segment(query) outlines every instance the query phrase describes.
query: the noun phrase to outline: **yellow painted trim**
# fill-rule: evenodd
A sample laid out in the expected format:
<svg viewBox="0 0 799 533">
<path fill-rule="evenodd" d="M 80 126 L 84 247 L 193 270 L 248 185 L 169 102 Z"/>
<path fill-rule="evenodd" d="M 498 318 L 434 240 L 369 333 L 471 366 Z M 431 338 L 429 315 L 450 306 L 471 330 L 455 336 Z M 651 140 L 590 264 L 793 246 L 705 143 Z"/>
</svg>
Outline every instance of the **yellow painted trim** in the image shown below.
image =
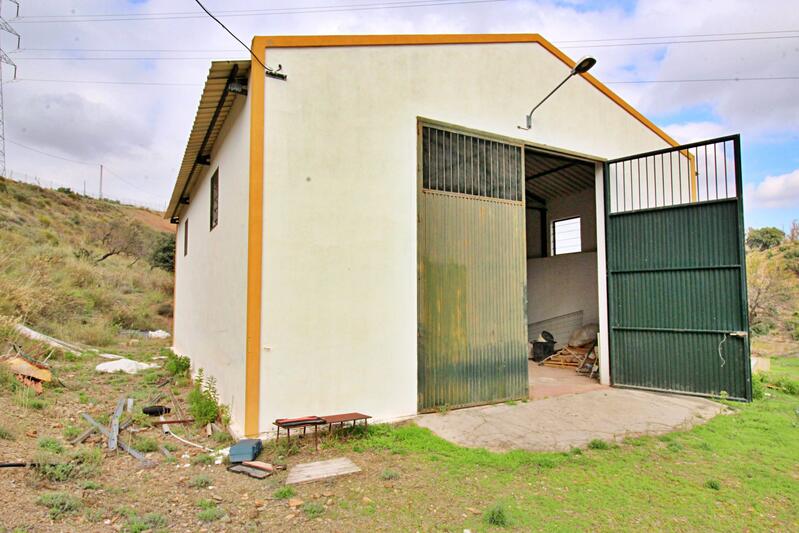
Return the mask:
<svg viewBox="0 0 799 533">
<path fill-rule="evenodd" d="M 246 436 L 257 436 L 259 432 L 261 360 L 262 273 L 263 251 L 263 182 L 264 148 L 264 107 L 265 75 L 262 67 L 254 61 L 251 68 L 249 91 L 250 105 L 250 140 L 248 226 L 246 321 L 245 401 L 244 432 Z M 255 38 L 253 42 L 252 49 L 258 59 L 265 63 L 265 49 Z"/>
<path fill-rule="evenodd" d="M 570 68 L 574 68 L 575 62 L 539 34 L 429 34 L 413 34 L 401 35 L 345 35 L 323 36 L 262 36 L 253 38 L 253 46 L 257 43 L 262 47 L 286 48 L 297 47 L 375 46 L 416 45 L 459 44 L 538 43 Z M 610 89 L 590 74 L 580 74 L 587 81 L 621 107 L 640 122 L 672 146 L 678 146 L 677 142 Z"/>
</svg>

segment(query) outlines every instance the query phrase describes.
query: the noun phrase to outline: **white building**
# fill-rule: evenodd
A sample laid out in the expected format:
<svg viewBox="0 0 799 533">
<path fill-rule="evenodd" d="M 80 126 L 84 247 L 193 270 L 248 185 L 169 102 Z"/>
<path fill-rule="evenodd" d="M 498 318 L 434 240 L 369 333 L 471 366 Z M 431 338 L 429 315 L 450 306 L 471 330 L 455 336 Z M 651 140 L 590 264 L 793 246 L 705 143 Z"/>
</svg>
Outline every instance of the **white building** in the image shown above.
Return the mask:
<svg viewBox="0 0 799 533">
<path fill-rule="evenodd" d="M 578 324 L 600 323 L 601 382 L 617 385 L 749 398 L 748 341 L 735 333 L 747 330 L 742 252 L 738 138 L 673 149 L 677 143 L 591 75 L 578 73 L 533 113 L 531 130 L 521 129 L 531 108 L 568 76 L 575 63 L 539 35 L 391 35 L 383 36 L 255 37 L 252 50 L 276 75 L 249 61 L 213 62 L 166 215 L 177 224 L 174 348 L 216 379 L 221 400 L 231 406 L 234 432 L 250 435 L 271 431 L 274 418 L 362 411 L 382 421 L 397 420 L 440 405 L 460 406 L 527 397 L 526 340 L 546 328 L 561 338 Z M 618 161 L 611 160 L 652 150 L 660 153 Z M 725 338 L 723 366 L 715 347 Z"/>
</svg>

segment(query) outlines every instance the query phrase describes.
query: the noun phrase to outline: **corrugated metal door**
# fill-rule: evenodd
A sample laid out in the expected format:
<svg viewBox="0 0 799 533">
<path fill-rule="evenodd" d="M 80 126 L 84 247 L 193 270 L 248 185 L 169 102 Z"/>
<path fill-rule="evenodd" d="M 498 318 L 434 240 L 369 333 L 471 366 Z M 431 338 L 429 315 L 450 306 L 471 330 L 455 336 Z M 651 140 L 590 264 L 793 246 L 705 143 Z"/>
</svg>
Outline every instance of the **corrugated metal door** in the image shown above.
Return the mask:
<svg viewBox="0 0 799 533">
<path fill-rule="evenodd" d="M 418 406 L 421 412 L 443 406 L 458 407 L 527 397 L 525 218 L 523 190 L 523 150 L 520 146 L 437 127 L 420 125 L 419 148 L 420 178 L 418 237 L 419 241 Z"/>
<path fill-rule="evenodd" d="M 607 252 L 611 379 L 614 385 L 708 396 L 722 396 L 749 401 L 751 394 L 743 221 L 740 136 L 730 136 L 610 161 L 605 166 Z"/>
</svg>

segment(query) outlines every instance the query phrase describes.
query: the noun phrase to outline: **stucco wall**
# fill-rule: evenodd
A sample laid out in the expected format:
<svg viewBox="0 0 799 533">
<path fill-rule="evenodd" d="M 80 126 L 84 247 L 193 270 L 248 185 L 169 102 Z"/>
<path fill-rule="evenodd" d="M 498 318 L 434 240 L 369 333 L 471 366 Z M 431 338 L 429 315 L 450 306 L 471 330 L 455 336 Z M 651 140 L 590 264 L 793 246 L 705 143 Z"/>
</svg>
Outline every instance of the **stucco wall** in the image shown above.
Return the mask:
<svg viewBox="0 0 799 533">
<path fill-rule="evenodd" d="M 214 149 L 211 164 L 190 192 L 190 204 L 182 215 L 177 234 L 176 275 L 176 299 L 174 333 L 174 348 L 176 352 L 191 357 L 193 372 L 202 367 L 206 375 L 215 377 L 221 401 L 231 407 L 234 432 L 243 433 L 244 411 L 247 235 L 249 156 L 249 105 L 243 97 L 237 97 Z M 219 206 L 218 225 L 210 231 L 210 176 L 219 168 Z M 185 220 L 189 222 L 188 256 L 183 255 Z"/>
<path fill-rule="evenodd" d="M 535 114 L 532 131 L 517 130 L 528 110 L 568 74 L 568 68 L 536 43 L 521 44 L 267 49 L 267 64 L 282 64 L 289 81 L 266 80 L 265 105 L 264 283 L 261 429 L 267 429 L 275 417 L 359 410 L 387 420 L 416 412 L 417 249 L 416 222 L 417 166 L 417 117 L 424 117 L 546 145 L 607 157 L 664 147 L 665 142 L 583 79 L 572 79 Z"/>
</svg>

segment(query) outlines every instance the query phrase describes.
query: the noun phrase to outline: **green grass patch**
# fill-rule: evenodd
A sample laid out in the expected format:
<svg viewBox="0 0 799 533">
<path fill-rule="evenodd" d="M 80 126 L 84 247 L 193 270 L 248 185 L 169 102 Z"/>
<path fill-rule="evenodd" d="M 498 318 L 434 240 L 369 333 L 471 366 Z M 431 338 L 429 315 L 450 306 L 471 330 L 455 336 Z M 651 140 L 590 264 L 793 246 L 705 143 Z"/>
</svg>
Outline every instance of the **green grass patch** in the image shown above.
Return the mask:
<svg viewBox="0 0 799 533">
<path fill-rule="evenodd" d="M 206 453 L 202 453 L 204 454 L 199 454 L 191 459 L 191 464 L 210 465 L 214 464 L 214 457 Z"/>
<path fill-rule="evenodd" d="M 77 512 L 82 506 L 82 501 L 78 498 L 68 493 L 62 492 L 52 492 L 41 495 L 38 499 L 36 503 L 49 509 L 49 515 L 53 520 L 57 520 L 66 515 Z"/>
<path fill-rule="evenodd" d="M 484 516 L 484 521 L 489 525 L 499 527 L 506 527 L 510 525 L 510 519 L 504 506 L 500 504 L 497 504 L 487 510 Z"/>
<path fill-rule="evenodd" d="M 146 531 L 151 531 L 162 530 L 166 527 L 168 522 L 164 516 L 158 513 L 148 513 L 141 517 L 135 514 L 128 516 L 128 521 L 123 531 L 127 533 L 142 533 Z"/>
<path fill-rule="evenodd" d="M 274 491 L 273 496 L 279 499 L 288 499 L 294 496 L 296 493 L 293 487 L 287 486 L 283 486 Z"/>
<path fill-rule="evenodd" d="M 301 505 L 301 510 L 310 518 L 315 518 L 320 516 L 324 513 L 325 509 L 322 503 L 316 502 L 306 502 Z"/>
<path fill-rule="evenodd" d="M 611 445 L 605 441 L 600 439 L 592 439 L 588 444 L 588 448 L 594 450 L 609 450 L 611 447 Z"/>
<path fill-rule="evenodd" d="M 75 439 L 83 431 L 79 427 L 72 425 L 66 425 L 62 433 L 65 439 L 70 440 Z"/>
<path fill-rule="evenodd" d="M 39 449 L 48 452 L 55 454 L 61 454 L 64 450 L 62 445 L 57 439 L 50 437 L 43 437 L 38 440 L 37 445 Z"/>
<path fill-rule="evenodd" d="M 190 487 L 198 489 L 206 488 L 212 485 L 212 481 L 210 477 L 203 475 L 198 475 L 191 479 L 188 483 Z"/>
<path fill-rule="evenodd" d="M 381 474 L 381 479 L 386 481 L 395 480 L 399 479 L 400 475 L 398 472 L 392 470 L 386 469 Z"/>
<path fill-rule="evenodd" d="M 200 510 L 197 515 L 198 520 L 205 522 L 212 522 L 220 519 L 225 516 L 225 512 L 217 506 L 216 502 L 212 500 L 202 499 L 197 502 L 197 506 Z"/>
<path fill-rule="evenodd" d="M 136 437 L 132 443 L 132 447 L 140 452 L 145 453 L 150 453 L 158 450 L 158 443 L 154 438 L 150 437 Z"/>
<path fill-rule="evenodd" d="M 37 473 L 42 477 L 51 481 L 61 482 L 76 479 L 92 477 L 98 473 L 102 464 L 103 456 L 101 450 L 97 448 L 82 448 L 72 452 L 66 458 L 61 455 L 57 455 L 50 452 L 40 452 L 34 459 Z"/>
</svg>

